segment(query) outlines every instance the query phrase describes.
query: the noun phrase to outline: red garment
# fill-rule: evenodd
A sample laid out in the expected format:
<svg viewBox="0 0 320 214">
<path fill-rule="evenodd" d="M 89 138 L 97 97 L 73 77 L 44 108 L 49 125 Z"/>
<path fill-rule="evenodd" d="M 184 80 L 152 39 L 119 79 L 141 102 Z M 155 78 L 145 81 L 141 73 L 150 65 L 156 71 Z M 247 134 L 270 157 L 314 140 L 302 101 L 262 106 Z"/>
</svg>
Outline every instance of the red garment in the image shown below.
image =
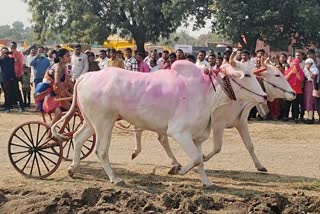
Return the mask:
<svg viewBox="0 0 320 214">
<path fill-rule="evenodd" d="M 280 115 L 281 111 L 280 104 L 280 99 L 276 99 L 272 102 L 269 102 L 268 100 L 267 104 L 270 111 L 271 118 L 274 119 L 278 119 Z"/>
<path fill-rule="evenodd" d="M 23 54 L 20 52 L 16 51 L 16 53 L 9 55 L 11 58 L 14 58 L 14 66 L 16 77 L 19 78 L 21 77 L 23 73 L 23 69 L 24 59 Z"/>
<path fill-rule="evenodd" d="M 142 61 L 143 62 L 138 63 L 138 70 L 139 72 L 148 73 L 150 72 L 150 68 L 148 64 L 146 62 Z"/>
<path fill-rule="evenodd" d="M 287 76 L 291 71 L 294 65 L 295 67 L 296 65 L 297 72 L 299 73 L 301 80 L 298 78 L 297 78 L 296 74 L 292 74 L 288 80 L 288 82 L 292 88 L 296 93 L 297 94 L 302 94 L 302 84 L 304 79 L 304 75 L 303 71 L 300 66 L 299 63 L 301 62 L 297 59 L 294 59 L 291 63 L 290 67 L 285 71 L 285 76 Z"/>
<path fill-rule="evenodd" d="M 220 73 L 221 69 L 219 68 L 215 68 L 217 69 L 213 69 L 214 74 L 218 75 L 216 74 Z"/>
<path fill-rule="evenodd" d="M 171 64 L 167 61 L 165 62 L 164 62 L 161 68 L 162 69 L 171 69 Z"/>
</svg>

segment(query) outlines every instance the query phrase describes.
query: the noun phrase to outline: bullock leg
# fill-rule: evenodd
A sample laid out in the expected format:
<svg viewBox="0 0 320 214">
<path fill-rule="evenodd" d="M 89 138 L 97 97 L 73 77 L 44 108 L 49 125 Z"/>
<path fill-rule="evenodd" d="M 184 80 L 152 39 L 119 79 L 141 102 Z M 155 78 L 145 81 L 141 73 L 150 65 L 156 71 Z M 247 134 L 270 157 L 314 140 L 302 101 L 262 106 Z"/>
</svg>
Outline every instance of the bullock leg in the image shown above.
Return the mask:
<svg viewBox="0 0 320 214">
<path fill-rule="evenodd" d="M 213 184 L 208 178 L 206 173 L 204 169 L 204 162 L 202 162 L 198 167 L 198 171 L 200 176 L 201 182 L 202 185 L 206 187 L 212 186 Z M 196 146 L 200 155 L 202 154 L 202 143 L 196 143 Z"/>
<path fill-rule="evenodd" d="M 176 159 L 171 150 L 169 144 L 168 137 L 169 136 L 165 135 L 158 134 L 158 139 L 165 151 L 168 156 L 171 160 L 172 161 L 171 164 L 175 166 L 181 166 L 179 162 Z"/>
<path fill-rule="evenodd" d="M 206 162 L 212 158 L 215 155 L 221 151 L 223 140 L 224 127 L 217 127 L 218 125 L 217 123 L 214 127 L 213 125 L 213 138 L 214 144 L 213 151 L 208 154 L 209 155 L 204 155 L 204 161 Z"/>
<path fill-rule="evenodd" d="M 120 185 L 124 184 L 124 183 L 120 178 L 116 177 L 115 173 L 114 173 L 110 163 L 109 160 L 109 152 L 110 144 L 114 122 L 116 121 L 116 117 L 110 118 L 104 117 L 100 117 L 104 119 L 100 121 L 94 125 L 96 136 L 96 154 L 100 160 L 103 167 L 109 178 L 111 182 L 115 184 Z"/>
<path fill-rule="evenodd" d="M 135 148 L 132 154 L 132 160 L 138 156 L 140 154 L 141 150 L 141 142 L 142 134 L 143 130 L 139 129 L 138 127 L 134 126 L 135 134 Z"/>
<path fill-rule="evenodd" d="M 237 126 L 236 127 L 242 139 L 242 140 L 246 147 L 252 159 L 257 170 L 263 172 L 267 172 L 267 169 L 261 164 L 256 155 L 254 151 L 254 146 L 252 142 L 251 138 L 249 134 L 248 126 L 247 121 L 241 120 L 241 123 Z"/>
<path fill-rule="evenodd" d="M 180 166 L 175 166 L 167 173 L 172 174 L 178 174 L 183 175 L 187 173 L 189 171 L 196 166 L 200 165 L 203 161 L 203 157 L 201 153 L 200 155 L 192 139 L 192 137 L 190 133 L 179 133 L 177 134 L 173 134 L 171 135 L 180 145 L 186 154 L 192 159 L 191 163 L 187 164 L 187 165 L 182 167 Z"/>
<path fill-rule="evenodd" d="M 75 146 L 73 156 L 73 161 L 68 170 L 68 173 L 70 177 L 74 177 L 73 176 L 78 169 L 80 165 L 80 160 L 81 150 L 83 145 L 89 137 L 93 135 L 94 133 L 94 131 L 90 124 L 85 120 L 84 121 L 84 122 L 80 129 L 73 135 L 73 139 Z"/>
</svg>

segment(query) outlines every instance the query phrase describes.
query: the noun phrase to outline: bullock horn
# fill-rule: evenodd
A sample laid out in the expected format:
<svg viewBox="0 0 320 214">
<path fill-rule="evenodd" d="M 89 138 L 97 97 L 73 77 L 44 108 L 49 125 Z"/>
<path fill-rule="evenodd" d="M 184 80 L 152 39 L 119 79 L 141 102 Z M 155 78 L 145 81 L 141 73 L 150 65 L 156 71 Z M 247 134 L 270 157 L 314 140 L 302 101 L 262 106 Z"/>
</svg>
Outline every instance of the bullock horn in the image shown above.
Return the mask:
<svg viewBox="0 0 320 214">
<path fill-rule="evenodd" d="M 259 69 L 256 69 L 252 72 L 256 75 L 258 75 L 263 72 L 266 71 L 266 67 L 263 67 Z"/>
<path fill-rule="evenodd" d="M 270 58 L 269 57 L 265 59 L 264 62 L 265 65 L 271 65 Z"/>
</svg>

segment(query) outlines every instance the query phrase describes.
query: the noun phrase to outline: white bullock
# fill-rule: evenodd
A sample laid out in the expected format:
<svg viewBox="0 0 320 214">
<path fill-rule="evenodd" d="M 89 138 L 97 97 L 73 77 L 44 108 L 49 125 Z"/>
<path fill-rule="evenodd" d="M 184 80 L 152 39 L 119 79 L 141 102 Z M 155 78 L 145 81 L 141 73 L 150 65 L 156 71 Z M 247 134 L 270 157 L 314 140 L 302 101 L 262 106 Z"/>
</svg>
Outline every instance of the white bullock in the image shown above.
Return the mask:
<svg viewBox="0 0 320 214">
<path fill-rule="evenodd" d="M 52 133 L 57 137 L 64 137 L 56 131 L 57 124 L 69 116 L 73 111 L 77 102 L 84 119 L 82 127 L 73 135 L 75 146 L 73 161 L 67 173 L 72 177 L 79 167 L 81 147 L 86 140 L 95 133 L 96 137 L 96 153 L 111 182 L 116 183 L 123 182 L 114 173 L 109 161 L 109 149 L 112 131 L 115 121 L 119 117 L 143 129 L 154 131 L 161 134 L 173 137 L 180 145 L 186 154 L 191 158 L 191 162 L 182 168 L 173 168 L 172 173 L 185 174 L 194 167 L 198 166 L 202 184 L 207 186 L 212 184 L 209 180 L 204 170 L 201 143 L 210 137 L 210 119 L 211 111 L 214 105 L 215 94 L 208 76 L 203 74 L 194 64 L 187 61 L 178 61 L 173 64 L 172 70 L 163 70 L 150 74 L 132 72 L 116 68 L 107 68 L 102 71 L 89 73 L 80 77 L 75 85 L 72 106 L 68 112 L 62 119 L 52 126 Z M 228 67 L 227 72 L 232 80 L 231 84 L 237 99 L 258 103 L 265 101 L 266 95 L 251 72 L 244 72 Z M 256 91 L 255 95 L 247 91 Z"/>
<path fill-rule="evenodd" d="M 218 88 L 215 103 L 218 107 L 213 110 L 211 116 L 211 121 L 213 132 L 213 138 L 214 142 L 213 151 L 203 157 L 205 162 L 221 151 L 223 133 L 225 128 L 231 128 L 235 127 L 238 131 L 252 159 L 254 164 L 258 171 L 268 171 L 259 161 L 254 151 L 254 147 L 248 129 L 248 116 L 251 109 L 256 103 L 244 101 L 231 101 L 226 102 L 227 96 L 220 88 Z M 266 90 L 269 102 L 277 98 L 281 98 L 289 100 L 293 100 L 295 97 L 295 93 L 281 72 L 275 67 L 270 65 L 266 65 L 266 70 L 262 70 L 255 73 L 262 81 Z M 172 152 L 169 145 L 167 136 L 158 134 L 158 139 L 165 150 L 173 165 L 179 166 L 179 164 Z M 141 140 L 142 130 L 137 128 L 136 129 L 135 137 L 136 141 L 135 149 L 132 155 L 132 160 L 141 152 Z M 238 66 L 243 70 L 253 70 L 253 67 L 246 67 L 237 63 Z"/>
</svg>

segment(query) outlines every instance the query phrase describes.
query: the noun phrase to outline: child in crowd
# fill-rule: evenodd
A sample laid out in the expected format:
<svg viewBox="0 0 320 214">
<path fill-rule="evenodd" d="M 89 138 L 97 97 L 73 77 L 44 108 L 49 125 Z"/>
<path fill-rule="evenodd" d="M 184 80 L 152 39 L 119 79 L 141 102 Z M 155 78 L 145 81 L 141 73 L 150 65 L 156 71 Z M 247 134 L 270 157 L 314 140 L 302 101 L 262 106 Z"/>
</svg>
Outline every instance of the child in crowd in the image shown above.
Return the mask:
<svg viewBox="0 0 320 214">
<path fill-rule="evenodd" d="M 22 79 L 22 86 L 23 96 L 24 106 L 26 107 L 30 107 L 31 97 L 31 87 L 32 83 L 30 82 L 31 76 L 31 69 L 25 65 L 24 64 Z"/>
</svg>

